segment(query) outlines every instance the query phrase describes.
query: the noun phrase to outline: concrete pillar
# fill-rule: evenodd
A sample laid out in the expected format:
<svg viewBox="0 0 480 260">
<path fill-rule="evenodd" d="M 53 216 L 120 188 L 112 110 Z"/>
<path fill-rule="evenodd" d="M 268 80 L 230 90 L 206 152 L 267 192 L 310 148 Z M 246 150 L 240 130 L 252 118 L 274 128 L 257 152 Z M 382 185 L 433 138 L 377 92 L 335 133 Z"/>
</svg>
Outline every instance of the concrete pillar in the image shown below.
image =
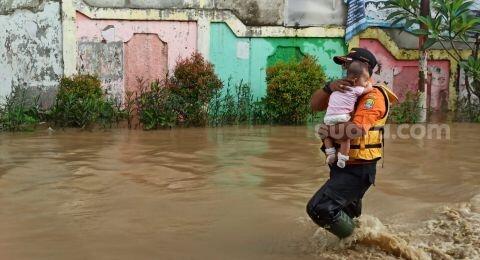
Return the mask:
<svg viewBox="0 0 480 260">
<path fill-rule="evenodd" d="M 198 28 L 197 43 L 197 51 L 203 55 L 205 59 L 209 60 L 210 38 L 210 22 L 208 18 L 203 16 L 202 17 L 198 19 L 197 24 Z"/>
<path fill-rule="evenodd" d="M 76 13 L 74 5 L 74 1 L 62 1 L 62 17 L 63 39 L 63 48 L 64 70 L 64 76 L 68 77 L 76 74 L 77 43 L 76 40 Z"/>
</svg>

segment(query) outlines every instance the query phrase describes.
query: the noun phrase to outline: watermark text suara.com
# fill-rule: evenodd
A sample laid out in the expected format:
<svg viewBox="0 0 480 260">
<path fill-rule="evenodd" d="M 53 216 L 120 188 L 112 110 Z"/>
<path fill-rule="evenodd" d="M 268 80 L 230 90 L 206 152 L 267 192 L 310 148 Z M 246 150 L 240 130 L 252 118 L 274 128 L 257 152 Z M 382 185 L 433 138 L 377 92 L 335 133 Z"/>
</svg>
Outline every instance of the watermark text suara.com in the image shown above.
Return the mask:
<svg viewBox="0 0 480 260">
<path fill-rule="evenodd" d="M 450 140 L 450 125 L 446 124 L 387 124 L 382 127 L 383 135 L 385 139 L 404 139 L 402 140 L 410 139 L 414 139 L 418 140 L 422 139 L 433 140 Z M 319 124 L 314 128 L 318 138 L 329 135 L 333 139 L 343 139 L 345 134 L 348 139 L 352 139 L 358 136 L 358 127 L 352 124 L 340 124 L 328 129 L 323 124 Z M 378 127 L 371 130 L 380 130 Z"/>
</svg>

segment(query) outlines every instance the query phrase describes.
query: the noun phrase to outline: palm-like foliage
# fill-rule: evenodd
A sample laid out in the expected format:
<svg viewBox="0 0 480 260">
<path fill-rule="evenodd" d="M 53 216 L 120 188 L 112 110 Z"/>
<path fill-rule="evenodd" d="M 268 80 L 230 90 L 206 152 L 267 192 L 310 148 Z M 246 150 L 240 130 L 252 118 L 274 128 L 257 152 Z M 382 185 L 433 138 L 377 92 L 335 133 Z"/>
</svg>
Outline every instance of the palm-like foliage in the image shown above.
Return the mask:
<svg viewBox="0 0 480 260">
<path fill-rule="evenodd" d="M 480 37 L 480 18 L 475 16 L 471 9 L 475 1 L 467 0 L 431 0 L 430 15 L 421 15 L 420 10 L 421 0 L 389 0 L 384 8 L 393 10 L 387 18 L 392 21 L 392 25 L 403 22 L 405 30 L 409 31 L 418 36 L 425 36 L 426 40 L 421 48 L 423 50 L 430 48 L 432 45 L 438 42 L 447 53 L 455 60 L 459 63 L 466 73 L 465 85 L 468 94 L 467 101 L 471 108 L 471 93 L 480 98 L 480 61 L 479 57 Z M 471 51 L 471 54 L 466 60 L 458 48 L 460 42 Z M 468 77 L 473 78 L 473 84 L 469 83 Z"/>
<path fill-rule="evenodd" d="M 392 21 L 392 25 L 405 21 L 404 28 L 419 36 L 425 35 L 429 38 L 422 47 L 424 49 L 431 47 L 434 43 L 439 42 L 443 47 L 452 57 L 458 61 L 462 59 L 460 53 L 456 47 L 455 42 L 463 42 L 474 52 L 474 47 L 469 40 L 472 37 L 476 37 L 479 32 L 480 20 L 471 12 L 471 8 L 474 3 L 473 1 L 457 0 L 433 0 L 431 4 L 431 13 L 428 17 L 420 15 L 420 0 L 389 0 L 384 8 L 393 9 L 392 13 L 386 18 Z M 426 29 L 419 29 L 422 23 Z M 447 42 L 450 46 L 445 45 Z"/>
</svg>

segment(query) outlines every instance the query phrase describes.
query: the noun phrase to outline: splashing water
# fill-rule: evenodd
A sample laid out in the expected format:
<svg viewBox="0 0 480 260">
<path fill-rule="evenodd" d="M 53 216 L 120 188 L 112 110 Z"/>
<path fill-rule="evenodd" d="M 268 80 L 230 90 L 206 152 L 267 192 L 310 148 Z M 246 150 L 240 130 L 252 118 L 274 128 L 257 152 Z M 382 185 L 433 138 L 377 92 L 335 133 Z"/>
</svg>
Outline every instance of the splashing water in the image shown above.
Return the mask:
<svg viewBox="0 0 480 260">
<path fill-rule="evenodd" d="M 455 208 L 444 207 L 443 211 L 434 218 L 421 223 L 419 227 L 414 224 L 385 226 L 377 217 L 365 215 L 357 219 L 358 227 L 350 237 L 340 240 L 319 227 L 312 239 L 317 245 L 317 255 L 329 259 L 353 259 L 364 258 L 385 259 L 397 257 L 412 260 L 437 259 L 480 259 L 480 194 L 471 199 L 469 203 L 464 203 Z"/>
<path fill-rule="evenodd" d="M 387 231 L 386 227 L 380 222 L 380 220 L 372 216 L 367 215 L 359 219 L 359 227 L 353 235 L 343 241 L 342 242 L 343 246 L 347 246 L 356 243 L 362 244 L 368 246 L 376 246 L 388 253 L 390 253 L 396 256 L 414 260 L 430 259 L 423 251 L 408 245 L 408 243 L 403 239 Z"/>
<path fill-rule="evenodd" d="M 331 257 L 334 259 L 339 258 L 343 258 L 347 256 L 357 255 L 372 254 L 372 249 L 377 250 L 379 255 L 388 254 L 407 259 L 418 260 L 430 259 L 430 257 L 422 250 L 409 245 L 406 241 L 399 236 L 392 233 L 382 223 L 378 218 L 368 215 L 364 215 L 358 219 L 358 227 L 351 236 L 345 239 L 339 240 L 331 236 L 324 233 L 322 229 L 317 230 L 315 237 L 324 241 L 319 252 L 321 256 Z M 352 255 L 352 250 L 356 251 Z M 329 236 L 326 238 L 322 236 Z"/>
</svg>

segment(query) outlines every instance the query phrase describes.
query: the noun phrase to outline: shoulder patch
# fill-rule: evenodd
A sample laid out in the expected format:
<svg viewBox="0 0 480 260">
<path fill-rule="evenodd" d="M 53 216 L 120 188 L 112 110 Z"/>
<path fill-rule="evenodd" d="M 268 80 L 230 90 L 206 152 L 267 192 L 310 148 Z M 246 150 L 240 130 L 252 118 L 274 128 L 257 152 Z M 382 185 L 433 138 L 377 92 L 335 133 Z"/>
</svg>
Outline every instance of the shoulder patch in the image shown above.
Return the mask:
<svg viewBox="0 0 480 260">
<path fill-rule="evenodd" d="M 370 97 L 367 99 L 366 100 L 364 104 L 364 108 L 367 109 L 372 109 L 375 103 L 375 99 Z"/>
</svg>

